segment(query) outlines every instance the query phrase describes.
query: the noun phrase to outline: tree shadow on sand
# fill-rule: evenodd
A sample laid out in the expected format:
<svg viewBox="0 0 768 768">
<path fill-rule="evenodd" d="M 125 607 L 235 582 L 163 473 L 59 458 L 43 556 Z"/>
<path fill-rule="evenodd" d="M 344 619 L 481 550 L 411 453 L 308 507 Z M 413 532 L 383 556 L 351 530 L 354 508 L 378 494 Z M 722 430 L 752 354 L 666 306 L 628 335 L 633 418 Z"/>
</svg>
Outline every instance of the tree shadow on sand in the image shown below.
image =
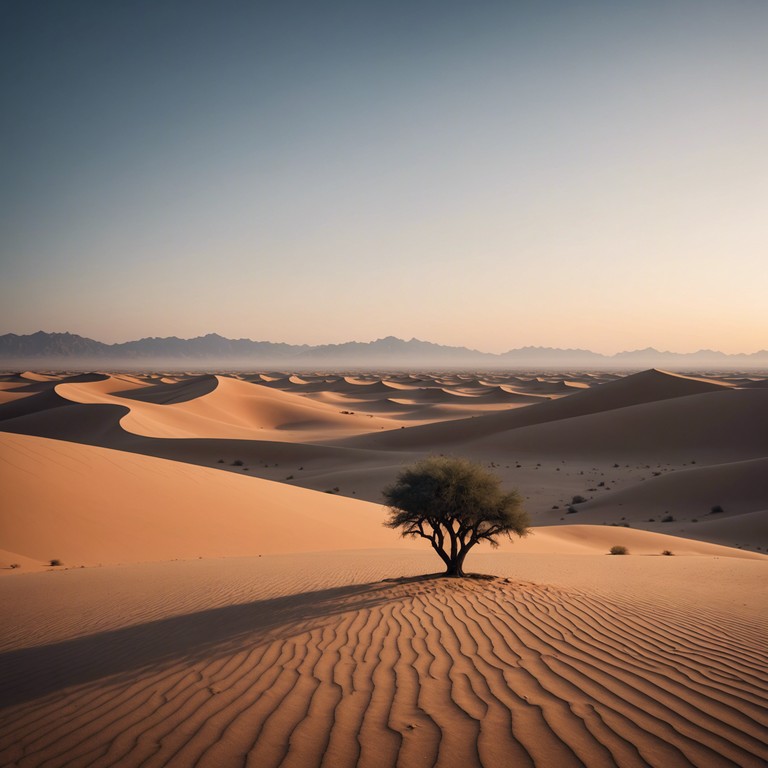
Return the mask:
<svg viewBox="0 0 768 768">
<path fill-rule="evenodd" d="M 395 583 L 374 582 L 209 609 L 89 635 L 46 645 L 0 653 L 0 707 L 12 706 L 69 688 L 109 677 L 136 679 L 140 670 L 153 669 L 179 662 L 192 665 L 204 659 L 212 659 L 309 630 L 333 619 L 341 613 L 375 608 L 405 596 Z"/>
</svg>

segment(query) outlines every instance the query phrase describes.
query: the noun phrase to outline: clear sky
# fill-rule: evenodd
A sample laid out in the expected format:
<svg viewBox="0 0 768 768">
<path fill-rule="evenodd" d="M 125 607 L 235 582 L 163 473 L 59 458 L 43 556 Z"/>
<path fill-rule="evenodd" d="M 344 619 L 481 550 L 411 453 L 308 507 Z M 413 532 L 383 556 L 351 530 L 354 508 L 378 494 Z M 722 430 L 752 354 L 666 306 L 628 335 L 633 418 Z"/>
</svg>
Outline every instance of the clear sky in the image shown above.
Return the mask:
<svg viewBox="0 0 768 768">
<path fill-rule="evenodd" d="M 766 0 L 534 0 L 523 2 L 385 0 L 237 2 L 229 0 L 0 0 L 0 332 L 68 331 L 111 342 L 151 335 L 188 337 L 208 333 L 274 341 L 328 343 L 393 335 L 497 351 L 528 345 L 588 348 L 605 353 L 648 346 L 684 351 L 706 348 L 747 352 L 768 346 L 768 7 Z"/>
</svg>

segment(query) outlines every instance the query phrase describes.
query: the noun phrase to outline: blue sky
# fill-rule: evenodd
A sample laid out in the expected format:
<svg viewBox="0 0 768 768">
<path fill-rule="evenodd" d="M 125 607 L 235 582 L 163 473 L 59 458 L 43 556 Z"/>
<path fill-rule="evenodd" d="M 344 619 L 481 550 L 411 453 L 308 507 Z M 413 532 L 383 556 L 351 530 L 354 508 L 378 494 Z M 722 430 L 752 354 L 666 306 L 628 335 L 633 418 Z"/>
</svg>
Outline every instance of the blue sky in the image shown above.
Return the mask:
<svg viewBox="0 0 768 768">
<path fill-rule="evenodd" d="M 0 152 L 0 331 L 67 330 L 111 342 L 151 335 L 193 336 L 210 332 L 277 341 L 320 343 L 398 335 L 498 351 L 527 344 L 590 348 L 604 352 L 640 347 L 750 351 L 766 346 L 768 261 L 768 3 L 743 1 L 609 2 L 80 2 L 0 2 L 0 90 L 4 106 Z"/>
</svg>

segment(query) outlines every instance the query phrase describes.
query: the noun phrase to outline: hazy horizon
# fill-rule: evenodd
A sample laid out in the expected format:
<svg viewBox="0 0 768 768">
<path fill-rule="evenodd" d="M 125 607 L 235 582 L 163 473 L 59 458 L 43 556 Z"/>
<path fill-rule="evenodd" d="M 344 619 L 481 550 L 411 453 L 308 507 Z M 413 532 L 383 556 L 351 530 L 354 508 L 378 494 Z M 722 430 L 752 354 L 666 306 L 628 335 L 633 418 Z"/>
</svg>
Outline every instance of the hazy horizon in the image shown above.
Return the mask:
<svg viewBox="0 0 768 768">
<path fill-rule="evenodd" d="M 6 113 L 0 186 L 0 328 L 3 332 L 68 331 L 110 344 L 150 336 L 196 337 L 208 333 L 289 343 L 328 344 L 395 336 L 498 353 L 524 346 L 588 349 L 605 354 L 637 349 L 748 352 L 768 347 L 765 255 L 768 251 L 768 99 L 768 4 L 748 1 L 584 2 L 261 3 L 165 0 L 121 5 L 77 0 L 70 2 L 6 2 L 0 32 L 0 88 Z"/>
<path fill-rule="evenodd" d="M 312 344 L 305 342 L 287 342 L 277 339 L 237 336 L 227 337 L 213 331 L 193 337 L 164 336 L 155 334 L 139 338 L 126 339 L 110 342 L 98 337 L 88 336 L 82 337 L 98 342 L 111 345 L 151 340 L 177 339 L 183 341 L 190 341 L 211 336 L 217 336 L 229 341 L 250 341 L 258 343 L 287 344 L 294 346 L 305 346 L 311 349 L 327 346 L 342 346 L 346 344 L 370 344 L 391 339 L 407 342 L 420 342 L 485 354 L 503 354 L 510 351 L 531 350 L 551 350 L 576 353 L 583 352 L 597 353 L 609 357 L 628 352 L 645 352 L 649 350 L 662 354 L 678 354 L 682 355 L 709 352 L 719 353 L 724 351 L 711 348 L 687 349 L 669 349 L 650 347 L 627 349 L 618 349 L 607 352 L 601 352 L 589 347 L 579 347 L 559 348 L 542 345 L 522 344 L 518 347 L 506 347 L 499 351 L 478 347 L 469 347 L 438 342 L 432 339 L 413 337 L 396 337 L 391 334 L 374 338 L 349 338 L 336 342 Z M 31 334 L 15 334 L 21 336 L 32 335 L 36 333 L 52 334 L 57 333 L 71 333 L 67 331 L 48 331 L 39 329 Z M 766 351 L 766 347 L 753 350 L 741 350 L 738 352 L 725 354 L 750 354 Z M 88 359 L 86 355 L 82 359 Z"/>
</svg>

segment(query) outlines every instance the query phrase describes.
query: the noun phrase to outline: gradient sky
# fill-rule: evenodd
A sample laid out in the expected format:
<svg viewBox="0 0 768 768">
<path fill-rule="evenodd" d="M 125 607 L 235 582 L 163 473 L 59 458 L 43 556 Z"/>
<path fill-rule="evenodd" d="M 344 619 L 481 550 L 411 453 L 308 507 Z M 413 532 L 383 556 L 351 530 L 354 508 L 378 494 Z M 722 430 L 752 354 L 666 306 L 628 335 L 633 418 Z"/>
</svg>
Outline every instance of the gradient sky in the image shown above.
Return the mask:
<svg viewBox="0 0 768 768">
<path fill-rule="evenodd" d="M 325 343 L 398 335 L 498 352 L 525 345 L 582 347 L 608 353 L 647 346 L 684 351 L 706 348 L 747 352 L 768 346 L 768 7 L 766 0 L 453 2 L 153 0 L 0 1 L 0 267 L 0 332 L 66 331 L 110 342 L 151 335 L 188 337 L 208 333 L 275 341 Z"/>
</svg>

